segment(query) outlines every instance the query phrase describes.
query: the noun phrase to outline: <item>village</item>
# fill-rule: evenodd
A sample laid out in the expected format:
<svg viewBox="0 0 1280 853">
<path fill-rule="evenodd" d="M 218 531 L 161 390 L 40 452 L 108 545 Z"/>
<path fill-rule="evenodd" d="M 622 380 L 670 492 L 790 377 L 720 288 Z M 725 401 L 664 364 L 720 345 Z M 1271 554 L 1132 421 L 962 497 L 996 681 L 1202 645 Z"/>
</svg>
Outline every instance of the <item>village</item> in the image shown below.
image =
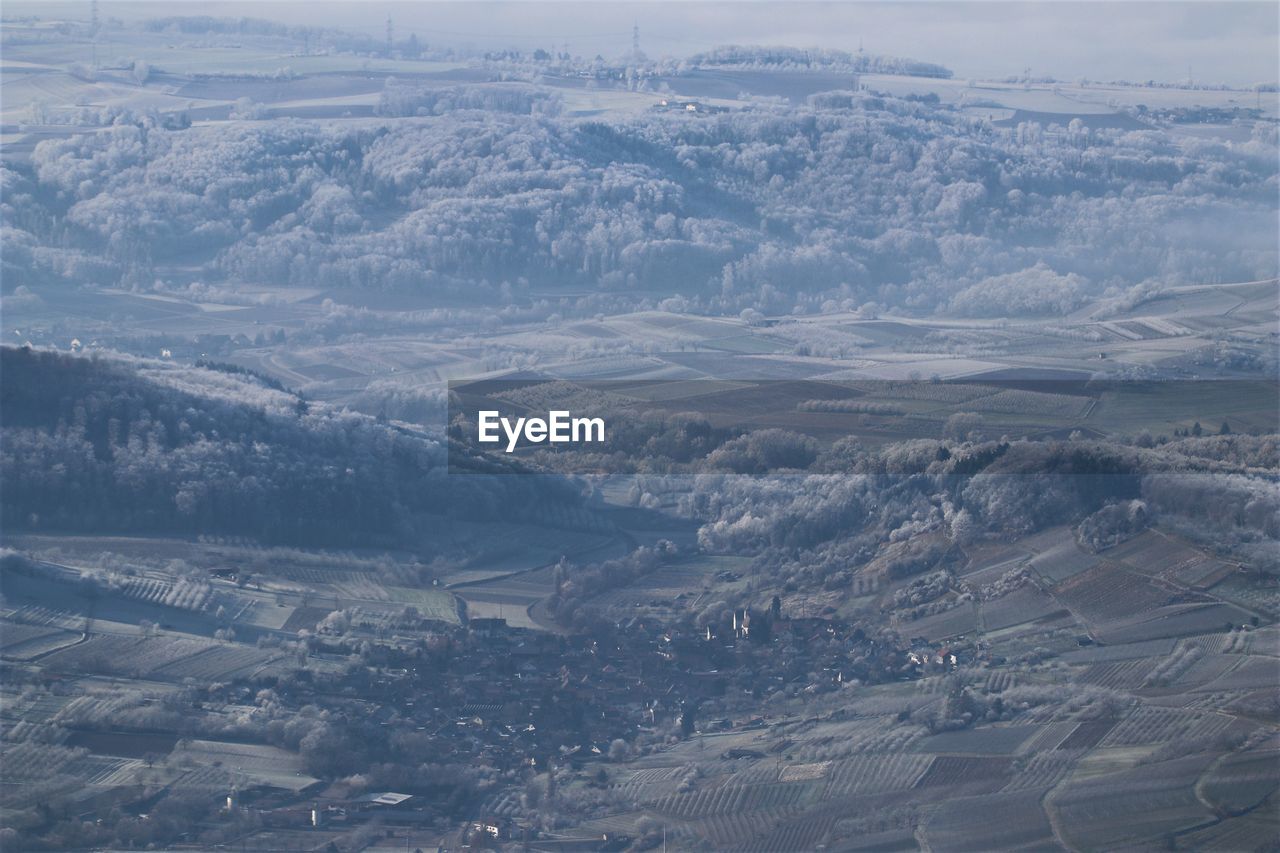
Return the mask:
<svg viewBox="0 0 1280 853">
<path fill-rule="evenodd" d="M 344 739 L 368 752 L 351 760 L 364 765 L 390 759 L 372 744 L 408 744 L 440 764 L 484 765 L 500 773 L 532 776 L 567 767 L 593 778 L 608 779 L 610 764 L 710 733 L 760 730 L 795 719 L 742 711 L 760 698 L 791 684 L 810 696 L 886 681 L 908 681 L 971 661 L 978 650 L 967 646 L 932 646 L 920 637 L 904 648 L 891 637 L 873 638 L 852 623 L 822 618 L 786 618 L 776 604 L 771 612 L 735 611 L 729 623 L 684 629 L 640 617 L 616 626 L 601 624 L 589 634 L 564 635 L 513 627 L 500 618 L 475 618 L 459 628 L 423 621 L 418 641 L 409 645 L 371 644 L 352 633 L 342 639 L 318 637 L 311 654 L 315 661 L 346 660 L 357 647 L 361 666 L 346 666 L 340 673 L 266 683 L 222 685 L 226 702 L 251 701 L 253 694 L 267 689 L 282 706 L 319 706 L 334 720 L 362 727 L 361 738 Z M 537 841 L 537 826 L 485 812 L 486 799 L 469 784 L 440 778 L 351 796 L 342 784 L 318 783 L 295 793 L 264 785 L 226 792 L 227 808 L 247 812 L 268 829 L 349 831 L 361 824 L 436 829 L 474 848 L 487 842 Z M 758 758 L 756 750 L 733 748 L 726 758 Z M 380 739 L 367 736 L 370 726 L 383 730 Z"/>
</svg>

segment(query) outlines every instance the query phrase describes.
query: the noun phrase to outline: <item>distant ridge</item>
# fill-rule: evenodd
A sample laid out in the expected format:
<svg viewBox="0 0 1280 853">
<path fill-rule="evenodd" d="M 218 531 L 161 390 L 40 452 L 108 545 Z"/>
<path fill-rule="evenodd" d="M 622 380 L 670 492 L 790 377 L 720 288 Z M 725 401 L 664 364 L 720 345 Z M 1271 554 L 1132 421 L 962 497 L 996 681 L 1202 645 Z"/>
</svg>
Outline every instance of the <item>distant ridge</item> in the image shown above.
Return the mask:
<svg viewBox="0 0 1280 853">
<path fill-rule="evenodd" d="M 750 46 L 726 45 L 689 57 L 688 62 L 691 66 L 701 67 L 784 70 L 800 71 L 807 70 L 844 71 L 851 73 L 877 73 L 947 79 L 953 78 L 953 72 L 944 66 L 908 58 L 860 53 L 856 54 L 834 49 L 806 49 L 781 46 Z"/>
</svg>

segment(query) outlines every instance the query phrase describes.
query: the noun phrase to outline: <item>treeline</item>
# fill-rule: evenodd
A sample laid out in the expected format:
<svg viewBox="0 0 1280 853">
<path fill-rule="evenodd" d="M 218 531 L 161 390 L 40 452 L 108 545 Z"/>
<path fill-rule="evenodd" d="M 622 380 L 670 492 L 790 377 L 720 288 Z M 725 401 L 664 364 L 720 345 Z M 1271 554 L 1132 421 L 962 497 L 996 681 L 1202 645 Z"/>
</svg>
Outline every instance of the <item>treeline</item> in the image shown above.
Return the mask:
<svg viewBox="0 0 1280 853">
<path fill-rule="evenodd" d="M 813 48 L 806 49 L 782 46 L 749 46 L 727 45 L 688 57 L 687 64 L 694 67 L 705 67 L 771 70 L 821 70 L 851 73 L 875 73 L 949 79 L 954 75 L 951 70 L 941 65 L 907 58 L 862 53 L 854 54 L 842 50 Z"/>
<path fill-rule="evenodd" d="M 205 257 L 208 281 L 268 280 L 310 287 L 365 287 L 489 305 L 514 306 L 530 287 L 589 289 L 592 297 L 562 310 L 592 312 L 602 299 L 657 305 L 671 296 L 686 310 L 735 315 L 748 308 L 770 314 L 882 305 L 989 315 L 1061 315 L 1092 299 L 1154 294 L 1171 282 L 1255 280 L 1276 276 L 1277 168 L 1273 144 L 1181 145 L 1156 132 L 1024 127 L 1010 132 L 937 104 L 855 92 L 794 106 L 760 107 L 715 115 L 652 113 L 590 121 L 539 114 L 555 103 L 530 88 L 502 85 L 427 91 L 395 84 L 384 95 L 386 113 L 429 117 L 356 126 L 290 121 L 196 127 L 179 131 L 130 124 L 38 145 L 31 170 L 2 172 L 5 288 L 61 283 L 154 286 L 169 261 Z M 1215 223 L 1191 231 L 1176 223 Z"/>
<path fill-rule="evenodd" d="M 263 36 L 285 38 L 300 32 L 301 28 L 292 28 L 284 24 L 264 19 L 243 17 L 181 16 L 169 16 L 147 20 L 142 25 L 143 29 L 153 32 L 179 32 L 187 34 L 227 34 Z"/>
<path fill-rule="evenodd" d="M 521 115 L 558 115 L 562 108 L 562 99 L 550 91 L 520 84 L 445 87 L 417 85 L 388 78 L 381 94 L 375 111 L 377 115 L 399 117 L 440 115 L 460 110 L 474 110 Z"/>
<path fill-rule="evenodd" d="M 269 386 L 252 374 L 183 367 L 165 363 L 77 356 L 8 347 L 0 349 L 0 415 L 4 431 L 0 470 L 4 483 L 0 520 L 8 530 L 243 535 L 271 544 L 429 548 L 414 530 L 426 514 L 471 520 L 527 518 L 562 524 L 584 517 L 578 492 L 563 481 L 541 476 L 449 476 L 445 449 L 440 443 L 411 435 L 361 415 L 331 411 Z"/>
<path fill-rule="evenodd" d="M 1226 435 L 1155 442 L 1143 433 L 1131 439 L 987 440 L 968 429 L 941 439 L 916 439 L 874 447 L 850 437 L 825 447 L 807 436 L 776 428 L 745 432 L 715 428 L 699 414 L 663 415 L 640 413 L 622 419 L 603 452 L 543 453 L 538 462 L 567 470 L 605 469 L 632 475 L 628 499 L 633 506 L 672 511 L 699 524 L 698 543 L 704 552 L 754 557 L 762 579 L 777 590 L 847 589 L 858 574 L 898 579 L 945 569 L 961 555 L 960 547 L 984 540 L 1013 540 L 1059 524 L 1073 525 L 1080 545 L 1095 551 L 1114 546 L 1156 522 L 1263 573 L 1280 575 L 1280 462 L 1275 435 Z M 588 593 L 615 586 L 636 564 L 619 562 L 588 584 Z"/>
<path fill-rule="evenodd" d="M 1234 459 L 1257 461 L 1275 448 L 1274 435 L 1219 442 L 1217 459 L 1203 443 L 1189 456 L 1177 442 L 1156 448 L 1113 441 L 909 441 L 872 449 L 848 438 L 816 454 L 812 464 L 799 471 L 777 471 L 763 478 L 707 473 L 685 478 L 678 506 L 685 515 L 700 522 L 699 544 L 706 551 L 756 557 L 764 576 L 783 589 L 844 588 L 857 572 L 878 571 L 893 579 L 942 568 L 955 553 L 951 547 L 985 539 L 1014 539 L 1060 523 L 1079 525 L 1078 536 L 1088 548 L 1105 548 L 1137 533 L 1155 520 L 1264 572 L 1280 573 L 1280 498 L 1274 454 L 1268 468 L 1240 465 Z M 636 501 L 644 505 L 651 489 L 671 497 L 677 478 L 641 478 Z M 774 441 L 776 437 L 753 434 L 737 440 Z"/>
</svg>

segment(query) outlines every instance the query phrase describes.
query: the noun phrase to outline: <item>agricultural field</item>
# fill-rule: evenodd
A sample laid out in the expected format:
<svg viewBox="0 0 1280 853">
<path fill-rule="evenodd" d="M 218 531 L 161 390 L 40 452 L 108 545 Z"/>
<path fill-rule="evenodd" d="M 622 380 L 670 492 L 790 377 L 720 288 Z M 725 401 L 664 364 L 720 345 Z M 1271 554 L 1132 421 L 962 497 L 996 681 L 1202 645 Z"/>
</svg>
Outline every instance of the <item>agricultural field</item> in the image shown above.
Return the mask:
<svg viewBox="0 0 1280 853">
<path fill-rule="evenodd" d="M 647 615 L 670 616 L 693 609 L 706 602 L 713 589 L 722 593 L 727 590 L 744 588 L 750 580 L 750 560 L 729 556 L 699 555 L 691 559 L 660 568 L 624 588 L 607 592 L 593 598 L 591 603 L 614 618 L 621 619 Z"/>
<path fill-rule="evenodd" d="M 226 790 L 229 778 L 233 785 L 237 779 L 244 786 L 259 784 L 296 792 L 303 790 L 320 781 L 301 772 L 301 765 L 296 755 L 274 747 L 203 740 L 186 740 L 169 756 L 168 763 L 182 773 L 174 783 L 180 786 Z"/>
<path fill-rule="evenodd" d="M 45 680 L 5 686 L 0 702 L 0 742 L 5 770 L 0 809 L 23 811 L 52 796 L 111 801 L 160 785 L 201 798 L 224 797 L 236 789 L 275 790 L 295 795 L 320 781 L 304 772 L 297 749 L 241 740 L 262 713 L 246 686 L 243 705 L 194 700 L 210 684 L 273 684 L 277 678 L 304 670 L 317 675 L 339 671 L 342 661 L 318 652 L 309 656 L 297 638 L 328 630 L 326 619 L 340 612 L 352 631 L 369 636 L 419 636 L 432 625 L 455 626 L 461 617 L 457 598 L 442 585 L 424 581 L 413 566 L 386 555 L 273 549 L 236 541 L 186 541 L 158 538 L 40 536 L 9 541 L 45 559 L 18 568 L 5 564 L 0 615 L 0 661 L 32 668 Z M 409 606 L 417 611 L 413 621 L 404 619 Z"/>
</svg>

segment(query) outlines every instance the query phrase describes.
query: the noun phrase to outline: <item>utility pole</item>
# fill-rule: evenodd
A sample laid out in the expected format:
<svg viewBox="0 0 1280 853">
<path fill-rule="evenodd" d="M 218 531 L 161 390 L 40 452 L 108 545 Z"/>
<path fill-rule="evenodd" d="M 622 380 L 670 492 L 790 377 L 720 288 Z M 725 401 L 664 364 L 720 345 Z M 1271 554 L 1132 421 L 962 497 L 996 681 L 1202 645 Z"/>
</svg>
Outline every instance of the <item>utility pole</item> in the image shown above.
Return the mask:
<svg viewBox="0 0 1280 853">
<path fill-rule="evenodd" d="M 91 67 L 96 69 L 97 65 L 96 53 L 97 51 L 97 39 L 99 28 L 99 9 L 98 0 L 92 0 L 91 5 Z"/>
<path fill-rule="evenodd" d="M 632 52 L 633 58 L 638 59 L 640 56 L 640 47 L 638 23 L 633 24 L 632 41 Z"/>
</svg>

